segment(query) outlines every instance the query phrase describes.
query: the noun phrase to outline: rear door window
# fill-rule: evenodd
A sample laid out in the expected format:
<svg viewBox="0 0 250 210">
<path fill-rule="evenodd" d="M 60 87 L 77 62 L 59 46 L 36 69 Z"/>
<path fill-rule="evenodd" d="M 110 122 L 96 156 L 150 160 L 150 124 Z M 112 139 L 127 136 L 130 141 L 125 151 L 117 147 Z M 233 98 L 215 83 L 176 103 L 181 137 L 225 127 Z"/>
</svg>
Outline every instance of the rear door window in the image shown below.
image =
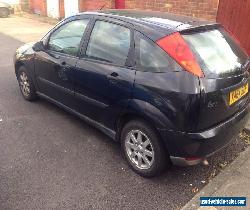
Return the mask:
<svg viewBox="0 0 250 210">
<path fill-rule="evenodd" d="M 86 53 L 86 56 L 89 58 L 98 60 L 122 66 L 126 64 L 127 59 L 130 48 L 131 38 L 131 34 L 130 29 L 120 25 L 108 22 L 102 21 L 96 21 L 95 25 L 91 34 Z"/>
<path fill-rule="evenodd" d="M 181 68 L 170 56 L 155 43 L 151 40 L 142 34 L 138 32 L 136 32 L 136 60 L 137 66 L 140 71 L 151 72 L 162 72 L 175 71 L 179 71 Z"/>
<path fill-rule="evenodd" d="M 217 29 L 213 30 L 201 32 L 183 35 L 184 38 L 188 43 L 192 50 L 195 54 L 198 60 L 200 65 L 206 76 L 225 76 L 235 74 L 240 74 L 244 69 L 241 67 L 247 62 L 247 56 L 231 37 L 222 29 Z"/>
</svg>

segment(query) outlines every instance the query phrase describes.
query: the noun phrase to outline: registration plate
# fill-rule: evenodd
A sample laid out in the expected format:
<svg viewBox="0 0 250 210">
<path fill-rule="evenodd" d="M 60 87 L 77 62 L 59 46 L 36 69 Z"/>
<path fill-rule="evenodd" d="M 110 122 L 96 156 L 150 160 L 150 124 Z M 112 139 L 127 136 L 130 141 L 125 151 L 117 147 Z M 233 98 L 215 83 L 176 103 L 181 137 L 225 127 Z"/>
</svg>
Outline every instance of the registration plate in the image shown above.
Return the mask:
<svg viewBox="0 0 250 210">
<path fill-rule="evenodd" d="M 229 105 L 232 105 L 233 104 L 248 93 L 249 87 L 248 82 L 247 84 L 231 92 L 230 91 L 229 100 Z"/>
</svg>

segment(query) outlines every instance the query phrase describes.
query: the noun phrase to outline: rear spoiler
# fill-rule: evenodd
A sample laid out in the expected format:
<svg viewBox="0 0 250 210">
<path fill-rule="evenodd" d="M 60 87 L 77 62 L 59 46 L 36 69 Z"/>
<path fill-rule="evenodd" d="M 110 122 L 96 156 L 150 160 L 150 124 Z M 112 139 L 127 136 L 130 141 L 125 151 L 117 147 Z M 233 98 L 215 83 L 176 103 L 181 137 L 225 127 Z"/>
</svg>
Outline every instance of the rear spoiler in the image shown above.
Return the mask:
<svg viewBox="0 0 250 210">
<path fill-rule="evenodd" d="M 181 34 L 187 34 L 200 32 L 205 31 L 221 28 L 219 27 L 222 27 L 222 25 L 218 23 L 214 23 L 208 22 L 208 24 L 197 25 L 193 22 L 192 21 L 192 25 L 188 23 L 183 24 L 178 26 L 177 29 L 177 31 L 181 32 Z"/>
</svg>

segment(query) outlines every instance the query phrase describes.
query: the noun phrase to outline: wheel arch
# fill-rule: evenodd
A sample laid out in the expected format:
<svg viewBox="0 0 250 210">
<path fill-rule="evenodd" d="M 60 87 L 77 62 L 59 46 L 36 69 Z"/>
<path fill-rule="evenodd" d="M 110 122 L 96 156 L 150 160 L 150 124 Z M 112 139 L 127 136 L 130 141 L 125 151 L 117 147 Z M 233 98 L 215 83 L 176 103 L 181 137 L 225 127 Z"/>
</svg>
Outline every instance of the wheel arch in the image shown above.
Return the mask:
<svg viewBox="0 0 250 210">
<path fill-rule="evenodd" d="M 151 126 L 155 131 L 160 140 L 164 145 L 165 149 L 169 152 L 166 142 L 166 141 L 159 131 L 159 129 L 164 129 L 168 128 L 169 125 L 170 127 L 169 121 L 163 113 L 158 109 L 152 105 L 146 102 L 137 100 L 135 100 L 131 102 L 124 113 L 120 115 L 116 122 L 116 140 L 120 142 L 121 133 L 122 129 L 125 125 L 127 123 L 132 120 L 139 120 L 143 121 Z"/>
<path fill-rule="evenodd" d="M 15 71 L 16 77 L 18 72 L 18 71 L 21 66 L 25 66 L 25 64 L 21 61 L 17 61 L 15 64 Z"/>
<path fill-rule="evenodd" d="M 153 126 L 153 122 L 151 122 L 151 120 L 144 116 L 140 114 L 131 112 L 126 112 L 121 115 L 117 121 L 116 128 L 117 136 L 117 140 L 120 141 L 120 136 L 122 128 L 130 121 L 133 120 L 141 120 L 146 122 L 154 127 L 156 130 L 155 126 Z"/>
</svg>

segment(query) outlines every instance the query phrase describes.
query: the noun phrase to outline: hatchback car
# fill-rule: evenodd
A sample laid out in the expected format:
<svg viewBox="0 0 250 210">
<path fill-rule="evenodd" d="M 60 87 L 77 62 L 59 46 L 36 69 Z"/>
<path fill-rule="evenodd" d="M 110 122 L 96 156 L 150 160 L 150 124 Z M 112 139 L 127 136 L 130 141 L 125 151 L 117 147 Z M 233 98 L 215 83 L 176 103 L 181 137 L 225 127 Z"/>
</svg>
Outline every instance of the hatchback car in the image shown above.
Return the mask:
<svg viewBox="0 0 250 210">
<path fill-rule="evenodd" d="M 249 61 L 248 57 L 233 38 L 226 32 L 220 24 L 203 21 L 188 17 L 174 15 L 166 13 L 132 10 L 105 10 L 107 11 L 87 12 L 67 18 L 60 22 L 37 43 L 24 45 L 17 50 L 14 59 L 15 71 L 23 97 L 29 101 L 35 100 L 38 96 L 48 100 L 95 126 L 113 139 L 121 143 L 122 152 L 131 168 L 141 176 L 148 177 L 157 175 L 164 171 L 169 164 L 184 165 L 193 165 L 201 163 L 211 155 L 225 146 L 241 131 L 249 116 Z"/>
<path fill-rule="evenodd" d="M 0 1 L 0 17 L 1 17 L 5 18 L 9 16 L 9 15 L 14 13 L 14 9 L 13 6 L 12 8 L 10 4 L 3 2 Z"/>
</svg>

